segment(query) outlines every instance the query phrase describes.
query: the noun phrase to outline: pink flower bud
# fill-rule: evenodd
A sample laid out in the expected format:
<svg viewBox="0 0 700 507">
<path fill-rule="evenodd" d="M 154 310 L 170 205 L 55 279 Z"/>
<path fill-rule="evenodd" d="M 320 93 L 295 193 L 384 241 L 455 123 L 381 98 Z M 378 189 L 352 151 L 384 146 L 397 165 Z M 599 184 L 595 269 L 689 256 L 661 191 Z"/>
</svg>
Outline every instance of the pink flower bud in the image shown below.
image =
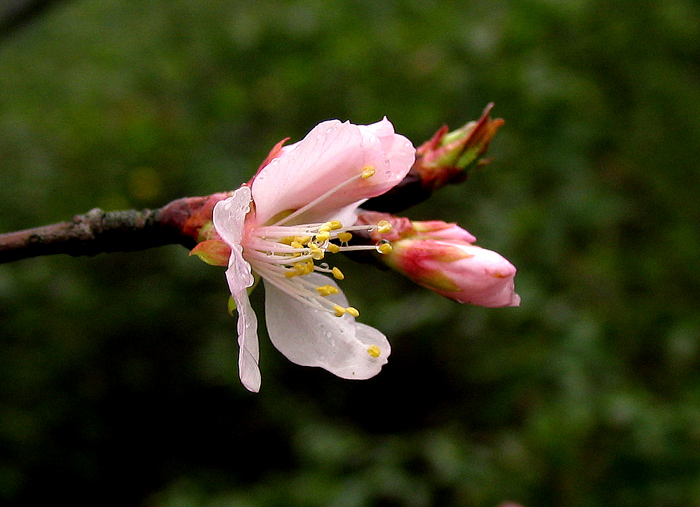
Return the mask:
<svg viewBox="0 0 700 507">
<path fill-rule="evenodd" d="M 408 218 L 395 216 L 388 213 L 369 211 L 363 211 L 358 217 L 357 224 L 368 225 L 377 224 L 382 221 L 388 222 L 391 226 L 391 231 L 382 234 L 378 229 L 372 230 L 371 237 L 374 241 L 388 240 L 395 241 L 405 238 L 431 239 L 449 241 L 460 241 L 471 243 L 477 241 L 474 236 L 456 224 L 437 220 L 429 221 L 412 221 Z"/>
<path fill-rule="evenodd" d="M 382 262 L 405 275 L 420 285 L 459 302 L 489 307 L 519 306 L 520 298 L 514 291 L 515 267 L 498 253 L 473 245 L 477 238 L 456 224 L 439 221 L 429 221 L 415 222 L 385 213 L 373 212 L 362 212 L 358 219 L 358 224 L 377 224 L 388 221 L 392 228 L 387 232 L 380 232 L 380 227 L 376 227 L 370 234 L 372 241 L 389 240 L 392 244 L 392 251 L 378 257 Z"/>
<path fill-rule="evenodd" d="M 393 251 L 384 257 L 387 264 L 401 272 L 420 285 L 461 303 L 467 303 L 487 307 L 519 306 L 520 298 L 514 291 L 514 279 L 517 269 L 498 253 L 461 241 L 420 240 L 406 239 L 392 243 Z"/>
</svg>

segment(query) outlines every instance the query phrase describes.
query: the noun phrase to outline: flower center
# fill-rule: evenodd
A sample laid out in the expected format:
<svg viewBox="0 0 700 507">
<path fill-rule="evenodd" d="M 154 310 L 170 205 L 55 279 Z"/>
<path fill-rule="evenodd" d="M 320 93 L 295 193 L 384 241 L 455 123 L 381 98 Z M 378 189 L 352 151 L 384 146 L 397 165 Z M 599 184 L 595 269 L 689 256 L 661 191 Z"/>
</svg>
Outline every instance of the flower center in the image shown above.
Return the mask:
<svg viewBox="0 0 700 507">
<path fill-rule="evenodd" d="M 357 180 L 371 178 L 375 173 L 375 168 L 367 166 L 354 176 L 343 182 L 309 203 L 271 225 L 255 227 L 244 241 L 243 256 L 260 276 L 294 298 L 317 309 L 332 313 L 339 317 L 348 314 L 354 317 L 359 316 L 359 311 L 353 306 L 344 307 L 336 303 L 332 296 L 340 292 L 336 286 L 331 284 L 317 285 L 306 276 L 314 272 L 327 273 L 337 280 L 343 280 L 344 276 L 340 269 L 323 262 L 327 254 L 334 254 L 342 252 L 366 250 L 375 250 L 382 254 L 389 254 L 392 250 L 391 243 L 385 239 L 373 245 L 349 245 L 354 232 L 358 231 L 387 233 L 391 230 L 391 224 L 384 220 L 375 225 L 346 226 L 337 220 L 327 222 L 295 225 L 284 225 L 331 197 L 338 191 Z"/>
<path fill-rule="evenodd" d="M 390 242 L 384 240 L 372 245 L 348 245 L 355 231 L 370 231 L 377 230 L 384 233 L 392 228 L 386 220 L 375 225 L 362 225 L 346 227 L 340 222 L 336 220 L 330 222 L 289 226 L 274 225 L 258 227 L 244 243 L 244 257 L 262 277 L 291 296 L 318 309 L 330 312 L 339 317 L 346 313 L 355 317 L 359 316 L 359 311 L 352 306 L 346 307 L 340 306 L 328 297 L 339 293 L 338 287 L 328 284 L 318 286 L 304 276 L 316 272 L 327 273 L 337 280 L 344 280 L 344 275 L 338 267 L 332 267 L 324 261 L 327 255 L 350 251 L 373 250 L 383 254 L 390 253 L 392 248 Z"/>
</svg>

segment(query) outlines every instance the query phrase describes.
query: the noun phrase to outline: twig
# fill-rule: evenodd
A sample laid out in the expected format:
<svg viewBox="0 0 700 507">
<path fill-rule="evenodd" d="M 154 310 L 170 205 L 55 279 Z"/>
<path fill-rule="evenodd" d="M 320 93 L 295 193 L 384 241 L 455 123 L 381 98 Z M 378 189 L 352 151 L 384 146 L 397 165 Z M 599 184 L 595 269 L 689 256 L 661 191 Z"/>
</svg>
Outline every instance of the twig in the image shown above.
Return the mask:
<svg viewBox="0 0 700 507">
<path fill-rule="evenodd" d="M 132 210 L 105 212 L 96 208 L 83 215 L 77 215 L 70 221 L 14 232 L 0 234 L 0 264 L 38 256 L 61 254 L 76 256 L 92 256 L 102 252 L 135 251 L 171 244 L 179 244 L 191 249 L 196 245 L 198 232 L 202 222 L 210 218 L 213 205 L 228 194 L 215 194 L 211 196 L 178 199 L 159 209 Z"/>
</svg>

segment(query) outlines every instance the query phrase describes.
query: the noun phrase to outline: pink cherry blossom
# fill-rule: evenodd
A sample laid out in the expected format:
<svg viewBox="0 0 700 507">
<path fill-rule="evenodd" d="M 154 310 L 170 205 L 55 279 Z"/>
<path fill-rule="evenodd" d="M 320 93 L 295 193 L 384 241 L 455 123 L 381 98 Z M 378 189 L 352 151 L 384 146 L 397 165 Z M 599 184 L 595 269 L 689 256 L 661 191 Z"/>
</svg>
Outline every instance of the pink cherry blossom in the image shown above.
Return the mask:
<svg viewBox="0 0 700 507">
<path fill-rule="evenodd" d="M 292 145 L 275 148 L 253 179 L 214 207 L 213 222 L 217 233 L 231 249 L 226 276 L 238 312 L 239 370 L 242 383 L 251 391 L 258 392 L 261 382 L 256 316 L 249 302 L 248 291 L 257 276 L 263 279 L 266 294 L 265 319 L 271 341 L 288 359 L 300 365 L 321 367 L 343 378 L 365 379 L 376 375 L 387 361 L 391 347 L 382 332 L 354 320 L 359 313 L 349 302 L 334 279 L 343 279 L 343 273 L 323 262 L 327 255 L 342 251 L 376 248 L 372 246 L 348 246 L 353 231 L 370 231 L 372 226 L 355 225 L 358 206 L 367 199 L 382 194 L 404 179 L 415 159 L 415 149 L 405 137 L 395 134 L 392 124 L 385 118 L 374 125 L 360 126 L 333 120 L 320 123 L 302 140 Z"/>
</svg>

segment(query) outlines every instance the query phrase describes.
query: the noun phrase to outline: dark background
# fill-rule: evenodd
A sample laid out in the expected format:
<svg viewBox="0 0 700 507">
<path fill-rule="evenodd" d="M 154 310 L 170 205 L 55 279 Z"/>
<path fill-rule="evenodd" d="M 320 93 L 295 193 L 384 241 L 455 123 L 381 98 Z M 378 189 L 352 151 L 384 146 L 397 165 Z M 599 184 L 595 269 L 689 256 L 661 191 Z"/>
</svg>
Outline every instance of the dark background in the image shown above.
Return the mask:
<svg viewBox="0 0 700 507">
<path fill-rule="evenodd" d="M 227 288 L 222 269 L 206 266 L 177 245 L 138 253 L 32 259 L 0 266 L 0 504 L 17 507 L 48 499 L 79 505 L 200 506 L 494 506 L 509 499 L 527 506 L 692 506 L 700 503 L 700 312 L 699 275 L 700 6 L 695 0 L 570 0 L 374 1 L 77 0 L 61 2 L 0 37 L 0 232 L 62 221 L 97 206 L 109 210 L 160 206 L 175 198 L 232 189 L 250 177 L 270 148 L 284 136 L 296 141 L 321 120 L 333 118 L 368 124 L 388 115 L 398 131 L 419 144 L 445 122 L 453 128 L 478 117 L 488 102 L 506 123 L 490 147 L 495 162 L 409 212 L 411 218 L 456 221 L 518 266 L 519 309 L 490 309 L 462 306 L 415 286 L 396 274 L 344 261 L 345 291 L 365 322 L 383 330 L 392 341 L 393 355 L 380 375 L 365 383 L 340 380 L 322 370 L 297 367 L 274 350 L 261 330 L 263 386 L 259 395 L 248 393 L 237 380 L 235 320 L 226 313 Z M 254 292 L 253 304 L 261 310 L 263 291 Z"/>
</svg>

